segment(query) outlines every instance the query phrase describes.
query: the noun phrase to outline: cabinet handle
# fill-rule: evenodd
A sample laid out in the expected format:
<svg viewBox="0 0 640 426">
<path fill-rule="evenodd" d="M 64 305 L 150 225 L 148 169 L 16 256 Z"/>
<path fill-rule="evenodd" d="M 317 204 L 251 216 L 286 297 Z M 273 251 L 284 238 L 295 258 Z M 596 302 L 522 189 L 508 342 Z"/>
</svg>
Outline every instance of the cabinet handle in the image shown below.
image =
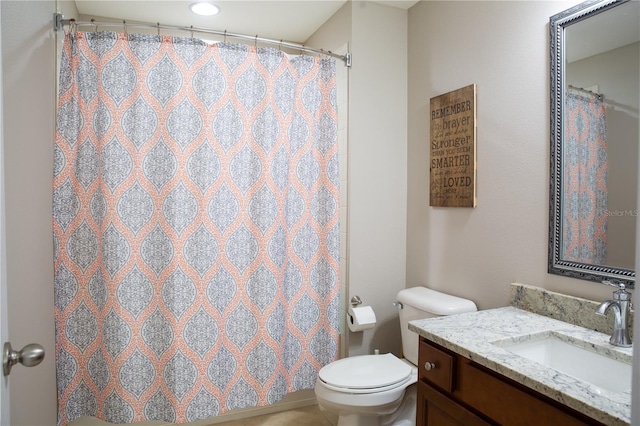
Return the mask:
<svg viewBox="0 0 640 426">
<path fill-rule="evenodd" d="M 436 364 L 431 362 L 426 362 L 424 366 L 424 367 L 426 371 L 430 371 L 436 368 Z"/>
</svg>

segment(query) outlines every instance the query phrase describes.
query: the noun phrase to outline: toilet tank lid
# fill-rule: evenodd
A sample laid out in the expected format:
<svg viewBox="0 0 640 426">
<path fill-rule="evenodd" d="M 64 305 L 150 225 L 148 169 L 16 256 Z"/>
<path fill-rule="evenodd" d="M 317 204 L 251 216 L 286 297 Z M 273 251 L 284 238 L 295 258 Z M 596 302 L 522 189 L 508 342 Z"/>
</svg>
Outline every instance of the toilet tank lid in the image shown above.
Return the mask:
<svg viewBox="0 0 640 426">
<path fill-rule="evenodd" d="M 451 315 L 460 313 L 477 311 L 477 307 L 473 301 L 444 293 L 423 287 L 419 286 L 401 290 L 397 296 L 397 301 L 423 311 L 436 315 Z"/>
</svg>

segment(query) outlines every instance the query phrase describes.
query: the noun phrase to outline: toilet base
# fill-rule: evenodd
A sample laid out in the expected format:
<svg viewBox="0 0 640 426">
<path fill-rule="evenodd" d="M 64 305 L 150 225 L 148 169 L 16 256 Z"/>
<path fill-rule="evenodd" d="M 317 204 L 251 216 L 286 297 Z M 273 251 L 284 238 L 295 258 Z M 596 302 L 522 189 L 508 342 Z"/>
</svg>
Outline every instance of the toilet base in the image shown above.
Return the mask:
<svg viewBox="0 0 640 426">
<path fill-rule="evenodd" d="M 380 417 L 380 426 L 416 426 L 417 396 L 417 385 L 413 384 L 407 388 L 401 405 L 394 413 Z"/>
<path fill-rule="evenodd" d="M 417 399 L 417 388 L 415 383 L 405 389 L 405 394 L 399 406 L 390 413 L 382 415 L 374 415 L 362 413 L 341 413 L 338 417 L 336 426 L 415 426 Z M 319 404 L 320 409 L 334 413 L 337 407 L 333 410 L 323 406 L 329 404 Z"/>
</svg>

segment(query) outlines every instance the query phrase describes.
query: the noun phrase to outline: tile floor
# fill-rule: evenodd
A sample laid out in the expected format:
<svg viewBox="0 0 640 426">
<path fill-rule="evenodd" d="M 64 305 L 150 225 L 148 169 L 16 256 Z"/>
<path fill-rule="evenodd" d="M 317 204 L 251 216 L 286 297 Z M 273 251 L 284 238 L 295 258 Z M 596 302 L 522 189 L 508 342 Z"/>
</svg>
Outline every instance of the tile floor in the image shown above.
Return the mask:
<svg viewBox="0 0 640 426">
<path fill-rule="evenodd" d="M 215 424 L 211 426 L 332 426 L 331 422 L 325 418 L 316 405 L 304 407 L 276 413 L 238 420 Z"/>
</svg>

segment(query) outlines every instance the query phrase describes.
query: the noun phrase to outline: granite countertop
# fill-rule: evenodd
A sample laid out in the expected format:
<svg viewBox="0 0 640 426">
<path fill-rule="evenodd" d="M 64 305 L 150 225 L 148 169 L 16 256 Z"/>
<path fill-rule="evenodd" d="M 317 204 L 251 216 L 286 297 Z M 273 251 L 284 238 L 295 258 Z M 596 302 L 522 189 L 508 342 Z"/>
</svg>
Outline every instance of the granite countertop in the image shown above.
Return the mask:
<svg viewBox="0 0 640 426">
<path fill-rule="evenodd" d="M 587 342 L 597 352 L 606 352 L 608 356 L 630 363 L 632 362 L 632 348 L 619 348 L 608 344 L 609 335 L 512 307 L 505 307 L 450 316 L 446 316 L 410 321 L 409 329 L 430 340 L 498 373 L 503 375 L 599 421 L 608 425 L 629 425 L 631 416 L 631 392 L 610 392 L 510 352 L 494 342 L 506 339 L 530 340 L 531 336 L 550 331 L 564 340 L 576 339 Z"/>
</svg>

